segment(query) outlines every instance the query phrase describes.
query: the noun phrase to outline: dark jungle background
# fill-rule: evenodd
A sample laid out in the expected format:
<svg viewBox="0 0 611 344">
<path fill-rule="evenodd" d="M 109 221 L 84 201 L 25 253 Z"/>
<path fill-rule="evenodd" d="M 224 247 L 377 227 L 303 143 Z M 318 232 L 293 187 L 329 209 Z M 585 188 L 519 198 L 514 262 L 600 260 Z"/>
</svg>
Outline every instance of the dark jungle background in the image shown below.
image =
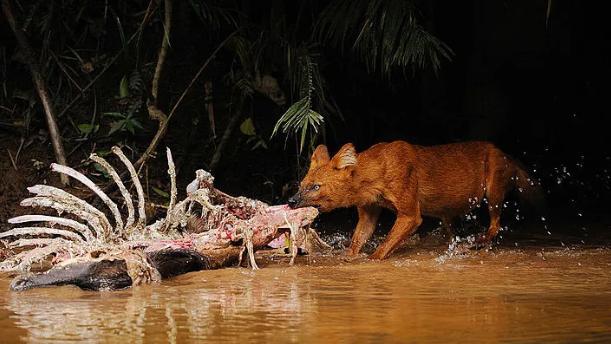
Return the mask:
<svg viewBox="0 0 611 344">
<path fill-rule="evenodd" d="M 105 183 L 109 180 L 87 158 L 92 151 L 105 157 L 113 144 L 122 145 L 133 161 L 140 160 L 149 198 L 160 205 L 167 201 L 168 184 L 164 147 L 171 147 L 176 161 L 181 193 L 198 168 L 213 170 L 219 190 L 283 204 L 307 169 L 308 155 L 317 143 L 326 143 L 332 153 L 344 143 L 353 142 L 360 151 L 377 142 L 401 139 L 416 144 L 430 145 L 469 140 L 489 140 L 524 163 L 542 183 L 547 193 L 549 217 L 556 223 L 570 223 L 565 232 L 596 233 L 595 238 L 608 238 L 611 173 L 608 118 L 608 85 L 611 68 L 606 13 L 593 2 L 552 0 L 475 0 L 471 1 L 377 0 L 285 1 L 121 0 L 3 0 L 0 27 L 0 221 L 18 212 L 18 201 L 27 194 L 26 187 L 41 182 L 60 184 L 60 180 L 48 171 L 48 164 L 59 159 L 47 118 L 52 111 L 67 163 Z M 540 216 L 523 216 L 510 198 L 504 222 L 513 228 Z M 354 211 L 339 211 L 335 216 L 338 226 L 352 227 L 355 217 Z M 49 108 L 43 107 L 41 88 L 46 89 Z"/>
</svg>

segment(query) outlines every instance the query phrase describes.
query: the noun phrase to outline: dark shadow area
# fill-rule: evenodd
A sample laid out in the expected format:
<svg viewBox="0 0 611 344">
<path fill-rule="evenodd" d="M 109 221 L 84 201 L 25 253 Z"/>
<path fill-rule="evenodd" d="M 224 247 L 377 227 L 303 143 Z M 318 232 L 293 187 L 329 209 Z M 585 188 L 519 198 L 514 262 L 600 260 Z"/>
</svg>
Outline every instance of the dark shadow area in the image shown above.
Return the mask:
<svg viewBox="0 0 611 344">
<path fill-rule="evenodd" d="M 216 185 L 231 194 L 256 198 L 274 204 L 285 203 L 307 169 L 309 152 L 314 143 L 325 142 L 333 154 L 342 144 L 352 141 L 359 151 L 381 141 L 404 140 L 414 144 L 430 145 L 471 140 L 489 140 L 524 164 L 541 181 L 546 193 L 547 214 L 538 214 L 519 204 L 515 196 L 510 196 L 501 222 L 508 228 L 500 241 L 513 245 L 514 238 L 534 238 L 559 241 L 583 245 L 608 244 L 610 236 L 611 164 L 607 97 L 611 68 L 611 56 L 605 14 L 599 4 L 571 1 L 474 1 L 455 2 L 439 1 L 409 1 L 415 6 L 417 23 L 453 50 L 449 60 L 441 57 L 438 71 L 428 65 L 404 68 L 393 66 L 386 74 L 372 69 L 349 43 L 342 50 L 314 30 L 328 3 L 323 1 L 294 2 L 284 1 L 174 2 L 172 34 L 156 104 L 168 114 L 192 79 L 195 83 L 177 109 L 153 157 L 143 170 L 147 197 L 157 203 L 167 203 L 168 184 L 163 149 L 171 146 L 175 157 L 181 194 L 197 168 L 209 169 L 234 115 L 238 118 L 215 168 Z M 103 181 L 109 180 L 85 158 L 92 152 L 106 153 L 112 144 L 121 144 L 134 160 L 142 155 L 157 130 L 157 122 L 149 118 L 145 104 L 152 102 L 151 86 L 163 31 L 163 2 L 156 2 L 140 36 L 134 41 L 128 41 L 142 24 L 149 1 L 68 2 L 51 4 L 12 0 L 14 16 L 37 54 L 36 60 L 46 78 L 70 165 Z M 55 159 L 46 122 L 23 55 L 6 20 L 0 23 L 0 218 L 3 228 L 7 218 L 21 211 L 17 204 L 27 193 L 24 187 L 38 183 L 59 184 L 46 167 Z M 299 153 L 299 135 L 271 134 L 283 113 L 300 98 L 300 90 L 286 65 L 288 47 L 308 52 L 298 56 L 314 56 L 317 70 L 324 78 L 325 95 L 335 108 L 316 103 L 314 108 L 325 118 L 319 134 Z M 350 232 L 357 222 L 355 210 L 340 210 L 321 216 L 317 225 L 325 232 Z M 485 211 L 475 211 L 476 219 L 458 221 L 458 235 L 467 235 L 488 226 Z M 217 53 L 199 78 L 193 79 L 200 66 L 238 26 L 240 41 L 232 40 Z M 262 91 L 260 76 L 271 76 L 285 103 Z M 393 222 L 392 214 L 384 213 L 377 233 L 384 234 Z M 439 223 L 426 219 L 421 232 L 431 233 Z M 82 89 L 107 66 L 111 66 L 90 89 Z M 255 48 L 258 60 L 249 65 L 243 58 Z M 258 39 L 266 41 L 265 49 L 256 50 Z M 68 104 L 77 96 L 81 99 L 68 109 Z M 241 98 L 240 87 L 250 96 Z"/>
</svg>

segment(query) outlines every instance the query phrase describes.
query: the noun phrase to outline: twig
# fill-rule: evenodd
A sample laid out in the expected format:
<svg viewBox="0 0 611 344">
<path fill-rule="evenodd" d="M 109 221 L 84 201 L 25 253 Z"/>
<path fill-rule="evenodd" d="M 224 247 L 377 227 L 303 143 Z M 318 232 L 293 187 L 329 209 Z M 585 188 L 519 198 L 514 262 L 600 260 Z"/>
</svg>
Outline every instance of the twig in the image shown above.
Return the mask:
<svg viewBox="0 0 611 344">
<path fill-rule="evenodd" d="M 232 133 L 238 123 L 241 116 L 241 101 L 240 105 L 236 111 L 234 111 L 224 131 L 220 141 L 214 153 L 210 163 L 210 171 L 214 172 L 220 161 L 223 151 L 225 147 L 228 143 Z"/>
<path fill-rule="evenodd" d="M 202 73 L 218 52 L 239 30 L 236 30 L 224 39 L 206 60 L 194 76 L 189 84 L 185 89 L 173 107 L 162 125 L 161 122 L 157 132 L 146 150 L 134 165 L 136 166 L 142 166 L 148 159 L 156 149 L 161 139 L 164 135 L 167 129 L 168 124 L 186 95 L 190 90 Z"/>
<path fill-rule="evenodd" d="M 216 139 L 216 133 L 215 116 L 214 112 L 213 91 L 213 82 L 209 80 L 204 83 L 204 92 L 205 96 L 204 101 L 206 105 L 206 109 L 208 116 L 209 125 L 212 133 L 212 139 Z"/>
<path fill-rule="evenodd" d="M 152 15 L 153 11 L 153 7 L 156 7 L 158 1 L 154 0 L 150 0 L 144 15 L 143 20 L 142 20 L 138 30 L 138 38 L 136 42 L 136 67 L 137 69 L 140 62 L 140 46 L 142 39 L 142 32 L 144 31 L 144 27 Z"/>
<path fill-rule="evenodd" d="M 24 137 L 21 137 L 20 142 L 20 144 L 17 150 L 15 157 L 15 163 L 18 163 L 20 153 L 23 147 L 25 141 Z"/>
<path fill-rule="evenodd" d="M 84 92 L 94 85 L 97 81 L 114 63 L 123 53 L 127 48 L 133 39 L 137 38 L 144 27 L 145 22 L 150 18 L 149 11 L 153 7 L 149 6 L 141 24 L 138 30 L 127 40 L 125 44 L 105 66 L 82 90 L 79 94 L 75 96 L 69 104 L 65 106 L 63 110 L 60 112 L 59 117 L 63 116 L 71 107 L 75 105 L 78 100 L 84 95 Z"/>
<path fill-rule="evenodd" d="M 11 153 L 9 149 L 7 148 L 6 150 L 8 154 L 11 161 L 13 167 L 16 172 L 18 170 L 16 164 L 15 160 L 13 158 Z"/>
<path fill-rule="evenodd" d="M 170 112 L 168 116 L 168 120 L 174 115 L 177 109 L 186 95 L 211 61 L 216 57 L 216 55 L 225 44 L 235 35 L 239 32 L 239 29 L 233 32 L 229 35 L 223 40 L 206 60 L 194 76 L 189 84 L 185 89 L 178 100 L 173 107 Z"/>
<path fill-rule="evenodd" d="M 51 55 L 54 60 L 60 69 L 66 76 L 71 82 L 79 91 L 80 92 L 82 92 L 82 88 L 80 86 L 72 77 L 67 71 L 64 66 L 59 60 L 55 54 L 51 51 Z"/>
<path fill-rule="evenodd" d="M 145 152 L 136 163 L 135 166 L 141 168 L 149 155 L 153 153 L 156 148 L 158 143 L 165 134 L 167 127 L 168 116 L 158 107 L 159 80 L 161 75 L 166 58 L 169 41 L 171 25 L 172 5 L 170 0 L 165 0 L 164 4 L 165 8 L 164 27 L 164 32 L 156 66 L 155 73 L 152 82 L 151 93 L 153 97 L 153 101 L 147 103 L 147 108 L 150 118 L 158 122 L 158 129 L 147 149 Z"/>
</svg>

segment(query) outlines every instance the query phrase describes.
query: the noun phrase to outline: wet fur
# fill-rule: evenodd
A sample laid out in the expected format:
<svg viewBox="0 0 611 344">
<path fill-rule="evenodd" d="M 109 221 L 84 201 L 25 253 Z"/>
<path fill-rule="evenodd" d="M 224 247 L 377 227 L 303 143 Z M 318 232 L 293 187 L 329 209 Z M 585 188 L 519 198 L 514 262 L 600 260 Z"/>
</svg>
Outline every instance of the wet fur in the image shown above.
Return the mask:
<svg viewBox="0 0 611 344">
<path fill-rule="evenodd" d="M 477 239 L 479 243 L 488 244 L 496 236 L 500 228 L 500 216 L 503 200 L 507 192 L 517 187 L 523 190 L 525 195 L 533 199 L 538 195 L 537 185 L 533 186 L 528 175 L 518 163 L 489 142 L 466 142 L 426 147 L 413 145 L 402 140 L 389 143 L 379 143 L 358 154 L 350 143 L 343 146 L 333 158 L 329 157 L 327 149 L 324 145 L 319 146 L 312 155 L 310 169 L 302 181 L 298 192 L 292 199 L 294 206 L 317 206 L 322 211 L 329 211 L 335 208 L 357 206 L 359 221 L 353 235 L 349 253 L 357 255 L 375 228 L 382 207 L 397 213 L 397 219 L 386 239 L 370 257 L 376 259 L 385 259 L 405 239 L 415 231 L 422 222 L 421 216 L 439 217 L 447 227 L 453 218 L 465 214 L 487 197 L 491 221 L 487 233 Z"/>
</svg>

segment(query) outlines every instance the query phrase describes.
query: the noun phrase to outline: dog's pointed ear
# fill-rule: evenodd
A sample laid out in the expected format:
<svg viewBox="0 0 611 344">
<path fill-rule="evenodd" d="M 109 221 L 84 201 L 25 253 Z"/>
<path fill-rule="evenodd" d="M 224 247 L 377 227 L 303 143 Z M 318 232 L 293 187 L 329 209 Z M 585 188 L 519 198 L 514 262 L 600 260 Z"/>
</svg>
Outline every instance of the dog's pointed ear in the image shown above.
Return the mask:
<svg viewBox="0 0 611 344">
<path fill-rule="evenodd" d="M 322 144 L 317 146 L 311 157 L 310 168 L 310 169 L 318 167 L 330 161 L 330 159 L 327 147 Z"/>
<path fill-rule="evenodd" d="M 357 156 L 356 151 L 352 143 L 347 143 L 340 149 L 332 159 L 333 166 L 338 169 L 344 169 L 351 166 L 355 166 L 357 163 Z"/>
</svg>

